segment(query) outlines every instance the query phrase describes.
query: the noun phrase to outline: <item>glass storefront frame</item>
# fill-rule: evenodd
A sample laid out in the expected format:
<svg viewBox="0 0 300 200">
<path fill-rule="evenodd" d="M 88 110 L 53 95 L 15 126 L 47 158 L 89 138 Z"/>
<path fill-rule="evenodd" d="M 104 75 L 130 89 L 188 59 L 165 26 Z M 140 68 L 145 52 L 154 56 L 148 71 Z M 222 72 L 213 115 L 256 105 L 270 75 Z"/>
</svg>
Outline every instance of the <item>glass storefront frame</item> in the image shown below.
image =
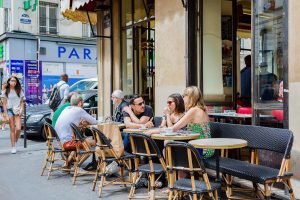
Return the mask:
<svg viewBox="0 0 300 200">
<path fill-rule="evenodd" d="M 283 29 L 282 60 L 283 66 L 282 78 L 284 87 L 283 90 L 283 98 L 282 102 L 270 101 L 261 101 L 258 96 L 259 91 L 258 86 L 259 83 L 256 76 L 255 63 L 258 63 L 258 56 L 259 52 L 255 49 L 259 39 L 258 35 L 254 33 L 256 28 L 255 22 L 257 19 L 257 13 L 258 5 L 264 3 L 269 3 L 271 4 L 276 1 L 271 0 L 267 2 L 262 0 L 251 0 L 251 30 L 252 34 L 251 38 L 252 42 L 251 46 L 252 46 L 251 52 L 252 56 L 252 99 L 251 99 L 253 115 L 252 120 L 252 124 L 256 125 L 260 125 L 260 115 L 271 115 L 273 110 L 283 110 L 284 115 L 283 124 L 283 128 L 288 128 L 288 57 L 288 0 L 283 0 L 283 25 L 282 23 Z M 189 63 L 193 63 L 195 58 L 189 53 L 187 71 L 193 71 L 197 73 L 187 75 L 187 84 L 197 84 L 203 92 L 203 51 L 206 51 L 203 48 L 203 21 L 207 19 L 203 19 L 203 0 L 194 0 L 197 2 L 197 6 L 193 7 L 188 7 L 188 12 L 195 14 L 188 14 L 188 24 L 187 26 L 189 37 L 192 30 L 199 30 L 194 32 L 194 36 L 189 40 L 194 41 L 197 37 L 197 65 L 192 65 Z M 233 93 L 232 102 L 233 108 L 236 108 L 236 104 L 237 80 L 237 75 L 232 73 L 233 87 Z M 232 38 L 236 38 L 236 24 L 233 24 L 232 28 L 233 32 Z M 187 50 L 195 49 L 193 45 L 191 45 L 189 41 L 187 41 L 188 45 Z M 233 61 L 236 60 L 236 48 L 233 48 Z M 233 0 L 232 5 L 233 11 L 237 4 L 237 0 Z M 233 62 L 232 70 L 236 72 L 237 63 Z M 214 103 L 214 105 L 228 105 L 224 102 Z M 232 12 L 233 19 L 236 19 L 236 12 Z M 199 17 L 195 21 L 195 15 L 197 18 L 197 12 L 199 13 Z M 236 42 L 234 39 L 232 46 L 236 46 Z M 196 15 L 194 10 L 190 10 L 196 8 Z"/>
<path fill-rule="evenodd" d="M 147 85 L 150 84 L 149 91 L 149 96 L 145 98 L 147 102 L 152 106 L 154 106 L 154 83 L 155 81 L 153 72 L 155 67 L 154 56 L 154 51 L 149 51 L 147 42 L 147 52 L 145 53 L 147 58 L 147 68 L 151 65 L 153 66 L 147 69 L 147 73 L 153 78 L 143 78 L 143 74 L 142 69 L 140 69 L 141 62 L 139 49 L 139 44 L 141 44 L 141 40 L 140 36 L 142 29 L 147 29 L 147 36 L 148 40 L 153 39 L 153 43 L 148 44 L 154 48 L 155 34 L 151 34 L 156 30 L 152 28 L 155 17 L 153 12 L 147 6 L 145 1 L 139 0 L 128 0 L 124 1 L 120 0 L 120 4 L 121 28 L 120 26 L 121 34 L 121 75 L 122 73 L 121 88 L 123 89 L 124 93 L 128 95 L 133 94 L 141 94 L 143 89 L 143 85 Z M 136 7 L 137 5 L 141 6 L 145 8 L 144 12 L 140 9 L 137 13 Z M 149 54 L 153 55 L 153 60 L 149 59 Z M 130 32 L 129 36 L 124 37 L 124 32 L 126 36 L 128 32 Z M 138 15 L 142 16 L 143 19 L 139 19 Z M 126 5 L 126 9 L 122 7 Z M 124 17 L 126 18 L 125 23 L 124 22 Z M 142 27 L 146 25 L 146 28 Z"/>
</svg>

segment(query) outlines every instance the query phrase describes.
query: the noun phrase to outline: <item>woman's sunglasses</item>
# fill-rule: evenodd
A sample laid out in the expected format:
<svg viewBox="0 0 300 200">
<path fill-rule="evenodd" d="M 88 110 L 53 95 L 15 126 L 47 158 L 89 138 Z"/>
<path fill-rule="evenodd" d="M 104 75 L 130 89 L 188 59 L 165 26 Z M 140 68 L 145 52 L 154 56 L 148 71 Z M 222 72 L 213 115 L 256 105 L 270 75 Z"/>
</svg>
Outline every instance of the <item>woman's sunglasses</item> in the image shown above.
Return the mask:
<svg viewBox="0 0 300 200">
<path fill-rule="evenodd" d="M 175 101 L 167 101 L 167 105 L 168 103 L 169 105 Z"/>
</svg>

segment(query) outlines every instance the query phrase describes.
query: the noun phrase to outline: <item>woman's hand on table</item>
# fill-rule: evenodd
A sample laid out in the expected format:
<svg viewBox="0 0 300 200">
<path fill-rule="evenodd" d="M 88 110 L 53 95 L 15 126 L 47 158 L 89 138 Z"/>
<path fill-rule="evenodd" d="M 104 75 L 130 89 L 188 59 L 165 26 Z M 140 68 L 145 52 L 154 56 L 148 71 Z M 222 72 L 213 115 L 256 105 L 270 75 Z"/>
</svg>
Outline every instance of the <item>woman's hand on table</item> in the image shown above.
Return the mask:
<svg viewBox="0 0 300 200">
<path fill-rule="evenodd" d="M 153 129 L 151 130 L 147 130 L 145 133 L 145 134 L 150 135 L 154 134 L 158 134 L 162 131 L 159 129 Z"/>
</svg>

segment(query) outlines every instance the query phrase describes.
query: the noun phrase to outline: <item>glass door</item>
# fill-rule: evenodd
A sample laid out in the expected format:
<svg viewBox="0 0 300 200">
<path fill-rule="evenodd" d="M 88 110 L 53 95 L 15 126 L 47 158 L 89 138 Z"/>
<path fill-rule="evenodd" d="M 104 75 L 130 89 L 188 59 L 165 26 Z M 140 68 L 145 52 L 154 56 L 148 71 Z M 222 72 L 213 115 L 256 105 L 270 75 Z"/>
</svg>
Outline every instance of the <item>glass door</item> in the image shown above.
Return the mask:
<svg viewBox="0 0 300 200">
<path fill-rule="evenodd" d="M 253 39 L 252 44 L 254 51 L 253 62 L 252 78 L 253 98 L 252 100 L 254 117 L 252 123 L 258 125 L 267 125 L 271 122 L 274 121 L 278 122 L 277 126 L 288 128 L 287 125 L 288 110 L 287 93 L 284 93 L 284 89 L 288 88 L 288 78 L 287 33 L 287 15 L 284 15 L 287 2 L 289 1 L 281 0 L 260 0 L 256 1 L 253 1 L 253 15 L 252 15 L 254 23 L 252 28 L 253 32 Z"/>
</svg>

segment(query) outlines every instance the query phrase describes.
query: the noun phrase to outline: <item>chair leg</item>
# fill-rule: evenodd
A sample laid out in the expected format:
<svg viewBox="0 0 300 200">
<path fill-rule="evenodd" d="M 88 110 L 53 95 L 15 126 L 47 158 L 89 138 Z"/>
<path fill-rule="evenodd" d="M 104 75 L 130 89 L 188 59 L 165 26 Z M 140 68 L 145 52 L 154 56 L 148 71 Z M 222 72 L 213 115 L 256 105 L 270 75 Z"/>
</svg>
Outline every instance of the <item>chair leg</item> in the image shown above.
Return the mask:
<svg viewBox="0 0 300 200">
<path fill-rule="evenodd" d="M 270 200 L 271 198 L 271 192 L 269 186 L 269 184 L 265 183 L 267 184 L 264 184 L 265 198 L 266 200 Z"/>
<path fill-rule="evenodd" d="M 48 171 L 48 175 L 47 179 L 49 180 L 52 170 L 55 158 L 55 154 L 56 153 L 52 152 L 51 157 L 51 161 Z"/>
<path fill-rule="evenodd" d="M 135 194 L 135 190 L 136 184 L 138 180 L 138 173 L 139 172 L 135 171 L 133 176 L 133 180 L 131 188 L 129 194 L 129 198 L 128 196 L 129 199 L 133 198 L 134 194 Z"/>
<path fill-rule="evenodd" d="M 78 172 L 78 168 L 79 168 L 78 164 L 78 160 L 76 157 L 76 162 L 74 164 L 74 170 L 73 181 L 73 185 L 75 185 L 76 180 Z"/>
<path fill-rule="evenodd" d="M 168 200 L 172 200 L 173 194 L 173 190 L 169 190 Z"/>
<path fill-rule="evenodd" d="M 101 176 L 99 187 L 99 192 L 98 195 L 100 199 L 101 196 L 103 187 L 105 180 L 105 176 L 103 173 Z"/>
<path fill-rule="evenodd" d="M 226 174 L 225 176 L 227 180 L 226 185 L 226 192 L 227 198 L 230 198 L 232 195 L 232 188 L 233 176 L 229 175 Z"/>
<path fill-rule="evenodd" d="M 45 158 L 43 167 L 42 168 L 41 174 L 39 175 L 43 176 L 45 170 L 49 161 L 50 157 L 50 153 L 47 152 L 46 158 Z"/>
<path fill-rule="evenodd" d="M 214 193 L 214 200 L 218 200 L 218 190 L 215 190 Z"/>
<path fill-rule="evenodd" d="M 97 169 L 95 175 L 93 182 L 92 189 L 92 191 L 95 191 L 95 189 L 97 182 L 100 169 L 101 165 L 98 163 Z"/>
<path fill-rule="evenodd" d="M 193 200 L 197 200 L 197 194 L 195 192 L 193 195 Z"/>
<path fill-rule="evenodd" d="M 150 189 L 149 187 L 150 191 L 150 198 L 148 199 L 153 200 L 155 200 L 155 175 L 156 174 L 152 173 L 150 175 Z"/>
<path fill-rule="evenodd" d="M 287 181 L 287 185 L 289 190 L 290 198 L 291 200 L 295 200 L 296 199 L 292 188 L 291 180 L 289 178 Z"/>
</svg>

